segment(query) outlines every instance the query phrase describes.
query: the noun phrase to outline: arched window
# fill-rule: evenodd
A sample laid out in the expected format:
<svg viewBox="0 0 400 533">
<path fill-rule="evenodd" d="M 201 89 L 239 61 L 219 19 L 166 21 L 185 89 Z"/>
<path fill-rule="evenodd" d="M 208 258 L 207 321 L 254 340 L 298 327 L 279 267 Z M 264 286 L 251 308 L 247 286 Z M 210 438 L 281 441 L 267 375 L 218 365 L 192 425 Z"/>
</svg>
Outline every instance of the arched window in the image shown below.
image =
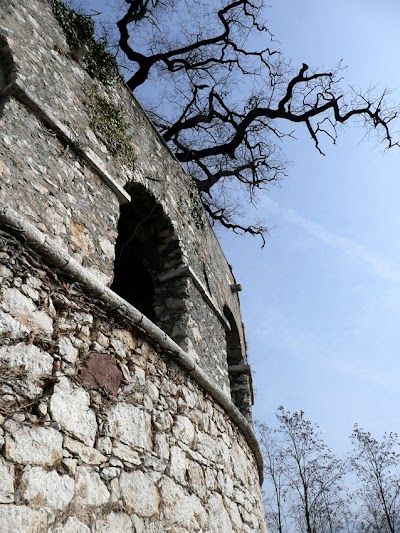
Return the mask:
<svg viewBox="0 0 400 533">
<path fill-rule="evenodd" d="M 245 359 L 243 352 L 238 329 L 233 315 L 229 308 L 225 305 L 223 311 L 226 318 L 230 326 L 230 330 L 226 330 L 227 358 L 228 372 L 230 384 L 231 398 L 233 402 L 246 418 L 251 422 L 252 416 L 251 412 L 253 401 L 251 373 L 250 368 Z"/>
<path fill-rule="evenodd" d="M 110 288 L 134 306 L 151 320 L 161 326 L 169 335 L 172 325 L 166 323 L 165 317 L 171 315 L 165 311 L 165 303 L 169 296 L 168 289 L 168 283 L 161 283 L 160 280 L 170 268 L 170 264 L 175 262 L 178 266 L 181 254 L 178 241 L 175 237 L 171 222 L 156 199 L 142 184 L 132 183 L 125 187 L 131 196 L 131 203 L 121 205 L 115 254 L 114 269 L 114 280 Z M 171 323 L 177 318 L 171 316 Z"/>
</svg>

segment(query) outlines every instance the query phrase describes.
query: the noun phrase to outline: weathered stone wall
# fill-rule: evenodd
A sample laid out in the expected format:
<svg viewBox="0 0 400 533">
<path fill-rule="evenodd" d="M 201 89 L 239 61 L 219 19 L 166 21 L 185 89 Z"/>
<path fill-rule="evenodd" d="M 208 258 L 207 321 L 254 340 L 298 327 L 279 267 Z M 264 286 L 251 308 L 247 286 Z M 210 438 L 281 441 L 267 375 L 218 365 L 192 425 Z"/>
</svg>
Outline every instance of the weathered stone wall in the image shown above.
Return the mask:
<svg viewBox="0 0 400 533">
<path fill-rule="evenodd" d="M 2 451 L 0 462 L 0 532 L 115 532 L 158 533 L 169 531 L 176 533 L 199 531 L 212 533 L 265 531 L 257 470 L 251 450 L 241 433 L 224 411 L 175 363 L 138 329 L 134 329 L 123 317 L 84 291 L 83 287 L 43 262 L 39 255 L 6 231 L 0 232 L 0 337 L 0 444 Z"/>
<path fill-rule="evenodd" d="M 104 87 L 89 77 L 83 64 L 74 61 L 48 0 L 0 0 L 0 475 L 0 532 L 119 532 L 148 533 L 201 531 L 210 533 L 265 531 L 259 483 L 262 469 L 260 451 L 251 427 L 251 377 L 248 369 L 238 296 L 230 288 L 236 282 L 200 204 L 196 188 L 162 141 L 142 109 L 122 84 Z M 129 305 L 129 297 L 116 289 L 117 269 L 115 259 L 136 235 L 154 285 L 152 317 Z M 93 100 L 97 95 L 124 109 L 135 158 L 133 167 L 112 150 L 93 124 Z M 140 276 L 129 281 L 134 289 L 144 281 Z M 236 373 L 229 373 L 228 361 Z M 124 230 L 128 237 L 121 243 Z"/>
<path fill-rule="evenodd" d="M 111 281 L 113 274 L 113 262 L 119 210 L 118 200 L 96 174 L 72 151 L 53 134 L 42 125 L 38 118 L 31 113 L 16 99 L 10 99 L 5 106 L 1 120 L 1 149 L 0 169 L 2 180 L 0 191 L 0 200 L 16 209 L 32 221 L 43 232 L 49 234 L 80 263 L 94 272 L 107 284 Z"/>
<path fill-rule="evenodd" d="M 219 385 L 229 389 L 228 371 L 224 347 L 217 349 L 209 336 L 209 324 L 214 321 L 215 338 L 224 339 L 227 321 L 215 319 L 215 309 L 208 304 L 210 299 L 221 314 L 226 304 L 232 312 L 240 332 L 244 363 L 246 360 L 245 345 L 238 298 L 230 289 L 235 280 L 204 213 L 199 207 L 198 194 L 191 181 L 171 154 L 132 95 L 121 84 L 106 88 L 89 77 L 82 65 L 73 60 L 63 34 L 54 17 L 48 0 L 9 0 L 2 8 L 0 15 L 0 37 L 6 38 L 17 68 L 17 80 L 1 114 L 0 163 L 4 179 L 0 185 L 0 200 L 7 201 L 59 242 L 73 257 L 97 274 L 100 280 L 111 282 L 119 211 L 117 197 L 88 162 L 85 154 L 102 167 L 120 189 L 131 181 L 143 184 L 157 200 L 170 221 L 181 248 L 183 266 L 190 266 L 191 271 L 207 292 L 206 296 L 188 275 L 194 297 L 207 305 L 192 305 L 187 323 L 189 328 L 180 343 L 186 348 L 192 342 L 192 353 L 204 363 L 204 369 L 210 370 L 209 361 L 218 366 Z M 90 118 L 94 94 L 99 94 L 125 110 L 136 158 L 133 169 L 111 153 L 103 139 L 94 129 Z M 47 112 L 68 136 L 68 143 L 56 127 L 43 118 Z M 198 331 L 202 338 L 201 347 L 192 340 Z"/>
</svg>

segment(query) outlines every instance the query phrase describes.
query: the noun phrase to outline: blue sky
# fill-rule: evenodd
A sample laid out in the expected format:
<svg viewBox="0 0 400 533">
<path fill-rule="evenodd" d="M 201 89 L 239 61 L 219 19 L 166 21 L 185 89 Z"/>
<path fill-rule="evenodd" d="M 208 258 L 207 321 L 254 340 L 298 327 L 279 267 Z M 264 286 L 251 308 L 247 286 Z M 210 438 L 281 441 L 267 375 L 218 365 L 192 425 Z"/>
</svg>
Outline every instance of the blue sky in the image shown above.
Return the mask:
<svg viewBox="0 0 400 533">
<path fill-rule="evenodd" d="M 348 127 L 340 136 L 337 146 L 327 145 L 325 158 L 317 153 L 309 137 L 300 130 L 296 133 L 297 140 L 288 140 L 283 146 L 286 156 L 293 161 L 287 178 L 260 198 L 256 215 L 273 228 L 263 251 L 256 240 L 218 232 L 223 248 L 243 289 L 241 299 L 256 393 L 255 417 L 272 425 L 277 407 L 281 405 L 290 410 L 305 410 L 306 417 L 320 425 L 326 441 L 338 454 L 348 449 L 348 437 L 355 422 L 379 437 L 385 431 L 397 431 L 400 427 L 398 401 L 400 386 L 400 329 L 398 325 L 400 313 L 400 209 L 399 149 L 387 152 L 372 138 L 363 140 L 364 131 L 356 127 Z M 369 1 L 362 0 L 277 0 L 264 14 L 281 47 L 295 68 L 305 62 L 311 66 L 329 70 L 341 60 L 348 68 L 344 80 L 357 88 L 377 85 L 383 90 L 386 86 L 393 90 L 392 98 L 400 103 L 399 31 L 400 5 L 394 0 Z M 83 2 L 98 9 L 103 2 Z"/>
<path fill-rule="evenodd" d="M 304 410 L 307 417 L 320 425 L 326 442 L 339 454 L 349 449 L 348 437 L 355 422 L 379 437 L 385 431 L 397 431 L 400 427 L 398 403 L 400 379 L 400 329 L 398 325 L 400 313 L 400 249 L 398 242 L 400 223 L 399 149 L 385 152 L 375 139 L 363 139 L 363 130 L 352 126 L 342 133 L 337 146 L 326 145 L 326 157 L 318 155 L 307 135 L 297 132 L 297 141 L 288 141 L 283 149 L 293 164 L 286 179 L 261 199 L 257 213 L 273 227 L 264 250 L 258 250 L 255 241 L 221 235 L 223 247 L 243 288 L 241 299 L 256 390 L 255 416 L 271 425 L 274 421 L 274 413 L 279 405 L 291 410 Z M 393 89 L 392 97 L 400 103 L 400 71 L 398 64 L 400 5 L 389 0 L 378 3 L 366 1 L 309 1 L 281 0 L 266 11 L 271 29 L 294 66 L 305 63 L 328 70 L 342 59 L 348 68 L 344 79 L 354 86 L 367 88 L 372 85 Z"/>
</svg>

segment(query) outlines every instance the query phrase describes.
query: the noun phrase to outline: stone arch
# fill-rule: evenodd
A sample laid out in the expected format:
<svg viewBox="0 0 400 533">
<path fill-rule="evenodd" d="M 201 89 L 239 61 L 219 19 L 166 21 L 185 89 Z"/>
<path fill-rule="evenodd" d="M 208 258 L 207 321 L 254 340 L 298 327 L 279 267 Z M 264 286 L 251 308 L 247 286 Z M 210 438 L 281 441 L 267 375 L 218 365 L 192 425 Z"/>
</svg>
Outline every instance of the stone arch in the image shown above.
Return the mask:
<svg viewBox="0 0 400 533">
<path fill-rule="evenodd" d="M 121 205 L 114 265 L 114 278 L 111 288 L 164 330 L 171 335 L 174 323 L 180 318 L 179 306 L 174 306 L 174 310 L 167 309 L 167 302 L 172 294 L 177 294 L 176 283 L 182 283 L 181 278 L 172 278 L 169 282 L 163 280 L 172 268 L 178 268 L 182 263 L 182 252 L 171 221 L 154 195 L 147 190 L 141 183 L 130 183 L 125 187 L 131 198 L 131 202 Z"/>
<path fill-rule="evenodd" d="M 233 314 L 226 304 L 223 309 L 223 313 L 229 324 L 230 328 L 226 330 L 226 338 L 227 362 L 231 396 L 232 401 L 247 419 L 251 422 L 251 416 L 253 399 L 251 373 L 250 368 L 246 361 L 244 352 L 242 345 L 238 328 Z"/>
</svg>

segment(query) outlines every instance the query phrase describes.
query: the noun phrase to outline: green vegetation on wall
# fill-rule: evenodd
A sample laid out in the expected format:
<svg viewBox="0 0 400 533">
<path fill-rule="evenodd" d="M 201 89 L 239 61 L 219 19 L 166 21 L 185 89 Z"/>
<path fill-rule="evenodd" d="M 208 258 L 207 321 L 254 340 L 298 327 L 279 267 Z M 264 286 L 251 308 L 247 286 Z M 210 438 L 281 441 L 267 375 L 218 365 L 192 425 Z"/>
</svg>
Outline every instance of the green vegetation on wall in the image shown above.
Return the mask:
<svg viewBox="0 0 400 533">
<path fill-rule="evenodd" d="M 131 144 L 131 138 L 128 132 L 129 125 L 125 118 L 124 110 L 109 99 L 100 95 L 97 89 L 93 89 L 89 97 L 89 115 L 91 126 L 107 147 L 111 153 L 119 158 L 121 162 L 129 167 L 133 167 L 136 156 L 135 152 Z"/>
<path fill-rule="evenodd" d="M 84 59 L 87 71 L 89 75 L 105 84 L 109 84 L 121 78 L 118 68 L 116 60 L 113 54 L 107 51 L 107 42 L 104 38 L 98 41 L 95 38 L 95 24 L 92 18 L 78 13 L 64 4 L 61 0 L 51 0 L 51 5 L 53 12 L 64 32 L 68 44 L 72 52 L 85 44 L 89 50 Z"/>
</svg>

